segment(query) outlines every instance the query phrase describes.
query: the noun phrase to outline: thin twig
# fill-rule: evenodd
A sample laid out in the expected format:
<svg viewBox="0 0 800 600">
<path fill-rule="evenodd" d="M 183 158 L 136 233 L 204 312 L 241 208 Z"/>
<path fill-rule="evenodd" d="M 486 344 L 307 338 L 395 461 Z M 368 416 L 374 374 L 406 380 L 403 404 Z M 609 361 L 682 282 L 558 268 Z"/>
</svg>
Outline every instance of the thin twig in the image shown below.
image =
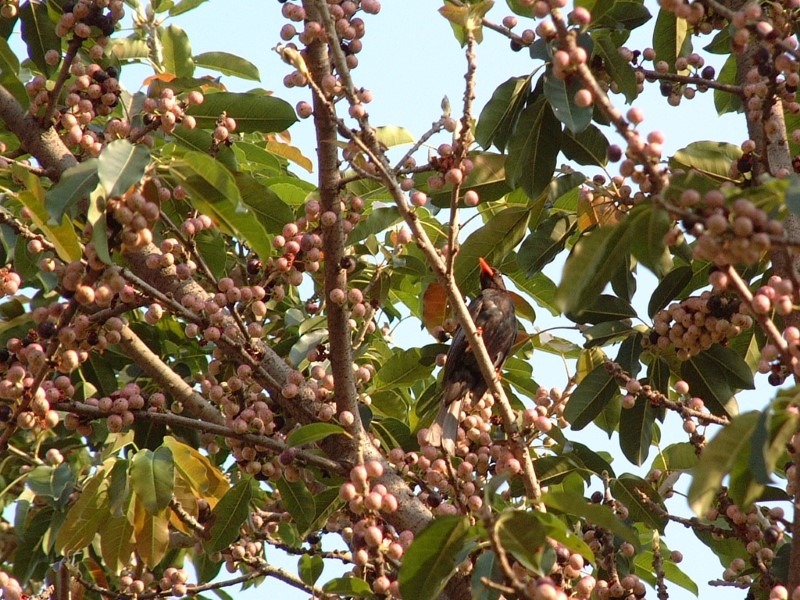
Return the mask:
<svg viewBox="0 0 800 600">
<path fill-rule="evenodd" d="M 66 81 L 69 76 L 69 72 L 73 62 L 84 41 L 83 39 L 74 34 L 70 41 L 66 52 L 63 58 L 61 67 L 53 88 L 48 94 L 48 102 L 46 111 L 42 121 L 45 127 L 49 127 L 57 110 L 59 97 Z"/>
<path fill-rule="evenodd" d="M 789 346 L 772 320 L 767 314 L 761 314 L 754 310 L 754 306 L 753 302 L 754 298 L 748 286 L 740 276 L 734 267 L 729 265 L 724 269 L 730 282 L 730 286 L 748 305 L 755 318 L 777 349 L 778 349 L 787 368 L 792 369 L 792 356 L 789 350 Z"/>
<path fill-rule="evenodd" d="M 198 419 L 170 413 L 163 413 L 145 410 L 131 411 L 135 418 L 175 427 L 183 427 L 227 438 L 239 440 L 251 445 L 264 447 L 277 454 L 281 453 L 289 449 L 288 445 L 272 437 L 250 433 L 237 433 L 232 428 Z M 292 449 L 300 463 L 343 475 L 347 475 L 350 471 L 337 462 L 323 457 L 315 453 L 299 449 Z M 85 417 L 95 419 L 106 418 L 109 414 L 102 411 L 97 407 L 73 401 L 55 403 L 51 406 L 57 410 L 69 412 Z"/>
<path fill-rule="evenodd" d="M 669 399 L 667 396 L 649 386 L 645 386 L 635 395 L 644 398 L 654 406 L 662 406 L 678 413 L 685 419 L 690 418 L 694 418 L 704 423 L 711 423 L 723 426 L 729 425 L 730 421 L 727 417 L 719 416 L 696 410 L 682 404 Z M 636 380 L 618 364 L 608 359 L 605 364 L 608 371 L 615 379 L 621 387 L 625 387 L 628 382 Z"/>
<path fill-rule="evenodd" d="M 664 73 L 639 67 L 636 70 L 644 74 L 647 80 L 653 80 L 670 81 L 683 84 L 692 84 L 702 88 L 707 88 L 714 89 L 729 93 L 741 97 L 745 96 L 741 86 L 722 83 L 715 80 L 711 80 L 696 76 L 689 76 L 672 73 Z"/>
</svg>

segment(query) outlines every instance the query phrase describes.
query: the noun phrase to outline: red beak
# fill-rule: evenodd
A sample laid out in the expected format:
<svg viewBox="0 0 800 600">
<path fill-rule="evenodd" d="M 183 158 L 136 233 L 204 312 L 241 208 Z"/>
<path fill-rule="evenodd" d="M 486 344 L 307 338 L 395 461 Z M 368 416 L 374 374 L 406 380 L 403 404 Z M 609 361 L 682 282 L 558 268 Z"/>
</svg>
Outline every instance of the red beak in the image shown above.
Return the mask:
<svg viewBox="0 0 800 600">
<path fill-rule="evenodd" d="M 483 257 L 479 257 L 478 262 L 479 260 L 480 267 L 483 272 L 490 276 L 494 275 L 494 270 L 489 264 Z"/>
</svg>

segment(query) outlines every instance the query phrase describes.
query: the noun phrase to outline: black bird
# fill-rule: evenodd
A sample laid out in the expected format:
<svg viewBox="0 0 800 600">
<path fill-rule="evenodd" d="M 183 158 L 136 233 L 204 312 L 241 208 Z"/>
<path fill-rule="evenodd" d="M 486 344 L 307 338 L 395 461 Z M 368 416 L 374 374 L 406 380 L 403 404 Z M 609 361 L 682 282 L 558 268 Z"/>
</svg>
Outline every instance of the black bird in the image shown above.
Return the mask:
<svg viewBox="0 0 800 600">
<path fill-rule="evenodd" d="M 432 446 L 440 446 L 450 455 L 454 455 L 462 402 L 470 394 L 475 403 L 485 394 L 488 386 L 478 367 L 476 358 L 470 347 L 463 330 L 458 327 L 449 350 L 444 368 L 442 404 L 435 420 L 430 427 L 426 440 Z M 516 338 L 517 326 L 513 299 L 506 289 L 500 273 L 479 257 L 481 292 L 469 305 L 468 310 L 479 333 L 482 337 L 490 358 L 496 370 L 500 369 L 507 358 Z"/>
</svg>

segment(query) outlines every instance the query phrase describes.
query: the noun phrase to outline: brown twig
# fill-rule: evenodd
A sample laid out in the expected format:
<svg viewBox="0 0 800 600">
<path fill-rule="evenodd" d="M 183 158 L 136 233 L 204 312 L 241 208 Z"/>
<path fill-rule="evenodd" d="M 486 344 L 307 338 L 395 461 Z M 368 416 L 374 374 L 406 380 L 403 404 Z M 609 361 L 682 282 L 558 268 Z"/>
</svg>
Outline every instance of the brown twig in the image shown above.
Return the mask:
<svg viewBox="0 0 800 600">
<path fill-rule="evenodd" d="M 232 428 L 198 419 L 170 413 L 163 413 L 145 410 L 132 411 L 135 418 L 169 426 L 186 428 L 232 439 L 236 439 L 255 446 L 262 446 L 277 454 L 281 453 L 289 449 L 288 445 L 271 437 L 252 433 L 237 433 Z M 340 463 L 301 449 L 294 449 L 293 452 L 300 463 L 343 475 L 350 473 Z M 83 417 L 94 419 L 106 418 L 109 414 L 102 411 L 97 407 L 77 402 L 62 402 L 52 404 L 55 409 L 73 413 Z"/>
<path fill-rule="evenodd" d="M 779 351 L 785 365 L 792 371 L 792 357 L 788 345 L 775 324 L 767 314 L 761 314 L 755 311 L 753 302 L 754 298 L 748 286 L 740 276 L 734 267 L 730 265 L 724 268 L 730 282 L 730 286 L 748 305 L 756 320 Z"/>
<path fill-rule="evenodd" d="M 63 58 L 59 73 L 52 89 L 48 94 L 48 104 L 42 122 L 45 127 L 51 126 L 53 119 L 58 108 L 58 103 L 59 97 L 69 75 L 69 72 L 73 62 L 84 41 L 84 39 L 74 34 L 68 45 L 67 50 Z"/>
<path fill-rule="evenodd" d="M 741 86 L 721 83 L 715 80 L 711 80 L 696 76 L 689 76 L 672 73 L 664 73 L 639 67 L 636 70 L 644 74 L 646 79 L 649 81 L 653 80 L 670 81 L 683 84 L 692 84 L 702 88 L 707 88 L 714 89 L 729 93 L 741 97 L 745 96 Z"/>
<path fill-rule="evenodd" d="M 498 564 L 503 575 L 519 598 L 528 598 L 525 586 L 516 576 L 511 566 L 508 556 L 499 539 L 496 526 L 491 517 L 488 513 L 484 521 L 489 537 L 490 544 L 498 560 Z"/>
<path fill-rule="evenodd" d="M 347 271 L 342 267 L 345 245 L 338 165 L 337 126 L 334 108 L 325 96 L 315 95 L 313 99 L 319 173 L 318 182 L 321 210 L 336 215 L 335 224 L 323 228 L 323 249 L 325 256 L 325 288 L 328 319 L 331 369 L 334 377 L 334 397 L 338 413 L 348 410 L 353 416 L 353 422 L 346 428 L 353 437 L 345 443 L 351 453 L 358 453 L 357 462 L 363 462 L 363 446 L 368 443 L 360 417 L 353 364 L 353 353 L 349 317 L 346 305 L 331 301 L 330 295 L 335 289 L 347 294 Z M 319 41 L 312 42 L 306 49 L 307 63 L 312 80 L 318 82 L 330 74 L 330 62 L 332 57 L 350 103 L 358 102 L 343 53 L 339 45 L 335 27 L 326 2 L 315 0 L 305 0 L 306 9 L 321 20 L 326 29 L 330 44 Z"/>
<path fill-rule="evenodd" d="M 701 423 L 712 423 L 723 426 L 729 425 L 730 421 L 727 417 L 719 416 L 696 410 L 677 402 L 670 400 L 667 396 L 645 384 L 636 395 L 645 399 L 650 402 L 653 406 L 662 406 L 678 413 L 685 419 L 692 418 L 698 419 Z M 608 371 L 615 379 L 621 387 L 625 387 L 629 381 L 636 380 L 618 364 L 608 359 L 605 364 Z"/>
</svg>

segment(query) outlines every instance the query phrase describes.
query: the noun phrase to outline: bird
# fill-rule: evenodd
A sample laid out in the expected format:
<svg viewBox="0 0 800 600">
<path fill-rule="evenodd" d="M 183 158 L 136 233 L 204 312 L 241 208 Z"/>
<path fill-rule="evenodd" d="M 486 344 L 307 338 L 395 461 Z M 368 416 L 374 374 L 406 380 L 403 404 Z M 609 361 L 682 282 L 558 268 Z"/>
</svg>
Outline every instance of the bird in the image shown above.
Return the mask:
<svg viewBox="0 0 800 600">
<path fill-rule="evenodd" d="M 460 415 L 463 402 L 469 395 L 475 401 L 479 400 L 488 389 L 488 385 L 479 368 L 474 354 L 460 325 L 454 335 L 444 366 L 442 399 L 439 411 L 426 436 L 427 444 L 441 448 L 449 455 L 454 455 Z M 517 325 L 513 298 L 506 288 L 501 274 L 482 257 L 479 258 L 481 291 L 467 308 L 478 332 L 482 337 L 491 361 L 498 373 L 508 356 L 517 337 Z"/>
</svg>

